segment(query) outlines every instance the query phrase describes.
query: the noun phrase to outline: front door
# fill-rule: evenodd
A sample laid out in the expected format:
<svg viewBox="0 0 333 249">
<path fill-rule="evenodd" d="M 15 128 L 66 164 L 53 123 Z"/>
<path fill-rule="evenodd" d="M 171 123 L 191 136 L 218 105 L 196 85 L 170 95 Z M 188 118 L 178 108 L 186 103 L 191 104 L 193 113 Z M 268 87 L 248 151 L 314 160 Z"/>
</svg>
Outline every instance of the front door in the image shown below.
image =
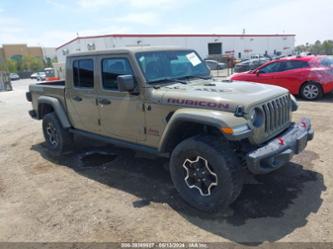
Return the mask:
<svg viewBox="0 0 333 249">
<path fill-rule="evenodd" d="M 125 55 L 121 56 L 107 56 L 99 57 L 100 72 L 100 78 L 98 103 L 101 121 L 101 127 L 103 135 L 106 135 L 133 142 L 143 141 L 145 139 L 144 124 L 144 119 L 143 102 L 139 94 L 132 94 L 128 92 L 120 92 L 118 89 L 117 76 L 122 75 L 134 75 L 128 58 Z"/>
<path fill-rule="evenodd" d="M 99 112 L 98 107 L 96 103 L 97 96 L 95 74 L 95 62 L 94 58 L 79 58 L 69 62 L 72 69 L 67 71 L 72 73 L 67 77 L 68 81 L 67 83 L 68 87 L 66 94 L 66 98 L 71 121 L 73 124 L 74 128 L 90 132 L 98 133 L 100 131 L 99 120 Z"/>
<path fill-rule="evenodd" d="M 273 62 L 269 64 L 258 69 L 259 70 L 257 74 L 256 72 L 253 77 L 255 78 L 255 82 L 270 84 L 275 85 L 279 85 L 279 84 L 276 79 L 276 77 L 279 73 L 281 71 L 282 63 L 280 62 Z"/>
</svg>

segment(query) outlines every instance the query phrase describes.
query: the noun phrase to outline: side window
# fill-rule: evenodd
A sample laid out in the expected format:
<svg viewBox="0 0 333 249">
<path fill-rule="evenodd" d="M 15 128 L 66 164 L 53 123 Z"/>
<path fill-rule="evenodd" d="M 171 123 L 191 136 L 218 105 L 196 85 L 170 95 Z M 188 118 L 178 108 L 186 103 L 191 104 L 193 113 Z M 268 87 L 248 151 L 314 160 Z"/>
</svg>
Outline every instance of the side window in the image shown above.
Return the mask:
<svg viewBox="0 0 333 249">
<path fill-rule="evenodd" d="M 117 77 L 120 75 L 133 75 L 133 72 L 130 65 L 128 60 L 125 58 L 108 58 L 102 60 L 102 80 L 103 88 L 109 90 L 118 90 Z"/>
<path fill-rule="evenodd" d="M 78 60 L 74 60 L 73 63 L 73 79 L 74 85 L 76 88 L 79 84 L 79 71 Z"/>
<path fill-rule="evenodd" d="M 298 61 L 294 60 L 296 61 L 287 61 L 286 63 L 286 67 L 284 71 L 287 70 L 291 70 L 295 69 L 304 68 L 308 67 L 309 65 L 307 62 L 303 61 Z"/>
<path fill-rule="evenodd" d="M 280 64 L 282 63 L 278 62 L 273 63 L 275 62 L 272 63 L 260 69 L 260 73 L 268 73 L 279 72 L 280 70 Z"/>
<path fill-rule="evenodd" d="M 332 67 L 333 65 L 333 57 L 331 56 L 327 56 L 320 60 L 320 64 L 323 66 L 328 67 Z"/>
<path fill-rule="evenodd" d="M 91 59 L 81 59 L 77 60 L 73 60 L 73 79 L 74 85 L 75 87 L 84 88 L 93 88 L 94 86 L 94 67 L 93 60 Z"/>
</svg>

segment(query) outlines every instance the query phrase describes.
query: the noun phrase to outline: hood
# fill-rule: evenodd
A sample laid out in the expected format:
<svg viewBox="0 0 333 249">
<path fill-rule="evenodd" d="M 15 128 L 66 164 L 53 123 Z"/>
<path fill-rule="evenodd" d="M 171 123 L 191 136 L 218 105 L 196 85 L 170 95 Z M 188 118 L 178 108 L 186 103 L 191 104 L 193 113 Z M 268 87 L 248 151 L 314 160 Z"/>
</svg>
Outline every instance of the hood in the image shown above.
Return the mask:
<svg viewBox="0 0 333 249">
<path fill-rule="evenodd" d="M 231 80 L 238 80 L 237 77 L 240 76 L 247 75 L 245 74 L 250 74 L 252 70 L 247 70 L 249 71 L 237 72 L 233 73 L 230 77 Z"/>
<path fill-rule="evenodd" d="M 236 72 L 232 74 L 231 74 L 230 78 L 234 77 L 234 76 L 247 74 L 252 73 L 250 72 L 254 70 L 248 70 L 246 71 L 240 72 Z"/>
<path fill-rule="evenodd" d="M 288 93 L 288 90 L 280 87 L 249 82 L 235 81 L 200 80 L 195 80 L 186 85 L 184 84 L 178 83 L 166 86 L 153 90 L 153 99 L 162 104 L 199 108 L 220 110 L 234 112 L 238 106 L 243 106 L 246 113 L 251 107 Z"/>
</svg>

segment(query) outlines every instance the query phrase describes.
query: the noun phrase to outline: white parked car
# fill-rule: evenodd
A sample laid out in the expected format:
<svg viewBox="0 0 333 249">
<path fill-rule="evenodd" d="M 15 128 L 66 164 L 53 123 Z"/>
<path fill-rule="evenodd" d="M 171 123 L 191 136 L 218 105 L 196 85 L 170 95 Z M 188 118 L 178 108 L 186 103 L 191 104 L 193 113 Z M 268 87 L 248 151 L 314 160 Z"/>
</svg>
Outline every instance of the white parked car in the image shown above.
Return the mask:
<svg viewBox="0 0 333 249">
<path fill-rule="evenodd" d="M 19 80 L 20 78 L 18 74 L 16 73 L 10 73 L 9 77 L 10 77 L 11 80 Z"/>
<path fill-rule="evenodd" d="M 31 80 L 32 79 L 36 79 L 38 75 L 38 73 L 34 73 L 30 75 Z"/>
<path fill-rule="evenodd" d="M 37 75 L 36 79 L 39 81 L 45 81 L 46 79 L 46 73 L 44 72 L 38 72 Z"/>
</svg>

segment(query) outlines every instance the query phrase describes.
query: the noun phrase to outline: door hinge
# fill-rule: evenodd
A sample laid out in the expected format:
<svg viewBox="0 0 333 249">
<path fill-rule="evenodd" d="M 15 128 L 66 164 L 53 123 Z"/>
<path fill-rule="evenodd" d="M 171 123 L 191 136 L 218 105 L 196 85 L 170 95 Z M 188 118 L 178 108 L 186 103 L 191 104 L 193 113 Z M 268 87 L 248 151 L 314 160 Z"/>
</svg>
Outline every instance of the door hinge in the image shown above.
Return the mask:
<svg viewBox="0 0 333 249">
<path fill-rule="evenodd" d="M 144 134 L 147 134 L 147 129 L 148 128 L 144 127 Z"/>
<path fill-rule="evenodd" d="M 98 125 L 101 126 L 101 121 L 102 120 L 98 119 Z"/>
</svg>

